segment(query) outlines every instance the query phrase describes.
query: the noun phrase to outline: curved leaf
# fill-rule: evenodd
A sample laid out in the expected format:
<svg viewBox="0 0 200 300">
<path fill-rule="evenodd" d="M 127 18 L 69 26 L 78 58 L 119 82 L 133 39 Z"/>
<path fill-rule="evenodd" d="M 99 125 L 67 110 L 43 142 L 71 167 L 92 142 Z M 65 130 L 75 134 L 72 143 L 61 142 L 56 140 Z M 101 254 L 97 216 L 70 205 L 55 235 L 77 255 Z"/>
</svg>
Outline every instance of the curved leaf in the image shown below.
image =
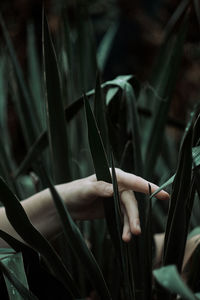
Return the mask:
<svg viewBox="0 0 200 300">
<path fill-rule="evenodd" d="M 178 273 L 176 267 L 173 265 L 168 265 L 170 266 L 163 267 L 159 269 L 153 271 L 153 274 L 156 279 L 159 283 L 159 284 L 172 293 L 175 293 L 180 295 L 183 299 L 190 300 L 195 300 L 197 299 L 195 295 L 192 292 L 186 285 Z"/>
</svg>

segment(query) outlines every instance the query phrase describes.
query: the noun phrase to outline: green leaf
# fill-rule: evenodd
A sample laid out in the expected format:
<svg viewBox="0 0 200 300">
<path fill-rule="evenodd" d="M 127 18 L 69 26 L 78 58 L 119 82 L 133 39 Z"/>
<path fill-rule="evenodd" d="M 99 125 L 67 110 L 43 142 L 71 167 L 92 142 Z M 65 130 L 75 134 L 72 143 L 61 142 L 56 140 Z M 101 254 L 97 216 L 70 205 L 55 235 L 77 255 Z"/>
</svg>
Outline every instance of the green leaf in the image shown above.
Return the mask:
<svg viewBox="0 0 200 300">
<path fill-rule="evenodd" d="M 0 172 L 1 174 L 6 180 L 12 188 L 14 190 L 15 190 L 15 186 L 11 177 L 12 172 L 15 168 L 15 163 L 11 154 L 11 144 L 8 127 L 7 97 L 8 90 L 6 79 L 6 64 L 7 60 L 6 57 L 2 56 L 0 58 L 0 92 L 1 90 L 0 97 L 0 130 L 1 134 L 0 139 L 0 157 L 1 165 Z"/>
<path fill-rule="evenodd" d="M 193 147 L 192 150 L 192 155 L 193 159 L 194 167 L 198 167 L 200 164 L 200 146 L 195 146 L 197 147 Z"/>
<path fill-rule="evenodd" d="M 108 133 L 106 121 L 105 100 L 103 92 L 101 88 L 100 78 L 100 74 L 98 72 L 97 74 L 95 91 L 94 108 L 94 114 L 97 124 L 99 131 L 103 141 L 104 147 L 107 151 L 109 146 Z"/>
<path fill-rule="evenodd" d="M 123 282 L 124 294 L 126 299 L 135 299 L 134 280 L 132 267 L 133 269 L 132 253 L 128 251 L 130 250 L 128 245 L 126 245 L 122 240 L 123 225 L 120 201 L 118 189 L 117 180 L 114 166 L 113 157 L 111 157 L 112 173 L 112 178 L 114 194 L 115 208 L 115 214 L 117 229 L 116 227 L 119 243 L 120 241 L 120 255 L 121 267 Z"/>
<path fill-rule="evenodd" d="M 196 235 L 200 234 L 200 226 L 195 227 L 191 232 L 190 230 L 190 233 L 188 235 L 187 239 L 189 239 L 195 236 Z"/>
<path fill-rule="evenodd" d="M 120 87 L 121 90 L 123 90 L 126 84 L 129 80 L 133 78 L 133 75 L 119 75 L 121 76 L 117 76 L 115 79 L 111 80 L 108 81 L 103 84 L 103 86 L 113 86 Z"/>
<path fill-rule="evenodd" d="M 7 217 L 9 221 L 21 238 L 28 244 L 41 254 L 47 264 L 49 268 L 54 274 L 63 284 L 74 296 L 79 295 L 76 285 L 71 276 L 57 255 L 55 251 L 49 243 L 34 227 L 31 223 L 18 199 L 16 197 L 11 191 L 4 181 L 0 177 L 0 188 L 1 194 L 0 201 L 4 204 Z"/>
<path fill-rule="evenodd" d="M 14 177 L 18 176 L 28 168 L 29 168 L 32 163 L 38 158 L 47 146 L 48 144 L 48 139 L 47 132 L 43 131 L 38 138 L 32 145 L 29 150 L 26 156 L 22 162 L 19 167 L 14 173 Z M 83 100 L 83 96 L 79 98 L 67 107 L 65 109 L 65 118 L 67 122 L 69 122 L 73 120 L 73 119 L 81 109 L 82 108 L 84 103 Z M 102 84 L 101 83 L 101 88 L 104 88 L 109 87 L 109 91 L 116 88 L 118 90 L 117 91 L 122 88 L 123 89 L 125 85 L 126 82 L 132 78 L 132 75 L 127 75 L 125 76 L 120 76 L 111 81 L 108 81 Z M 87 91 L 86 96 L 91 96 L 95 94 L 95 90 L 92 90 L 88 92 Z M 110 95 L 108 100 L 110 100 L 109 101 L 108 105 L 113 99 L 116 94 L 115 92 Z"/>
<path fill-rule="evenodd" d="M 42 86 L 41 82 L 42 78 L 41 71 L 39 64 L 39 59 L 37 53 L 35 37 L 35 34 L 33 24 L 29 24 L 27 30 L 27 52 L 28 62 L 29 78 L 29 82 L 30 92 L 32 96 L 33 100 L 31 103 L 32 107 L 32 111 L 34 111 L 35 120 L 38 124 L 41 132 L 41 130 L 46 128 L 45 107 L 44 96 L 42 92 Z"/>
<path fill-rule="evenodd" d="M 62 14 L 63 36 L 63 42 L 62 44 L 63 48 L 63 52 L 62 54 L 63 58 L 62 62 L 64 75 L 62 76 L 64 83 L 67 76 L 68 85 L 66 91 L 67 96 L 66 97 L 65 103 L 69 105 L 73 102 L 76 97 L 77 97 L 76 94 L 79 95 L 80 88 L 79 85 L 81 84 L 79 78 L 76 78 L 81 74 L 77 74 L 79 73 L 76 69 L 76 64 L 74 63 L 76 60 L 74 50 L 73 36 L 73 32 L 70 27 L 69 21 L 69 17 L 67 13 L 67 8 L 64 8 Z M 66 77 L 64 76 L 66 73 Z"/>
<path fill-rule="evenodd" d="M 192 155 L 194 163 L 193 168 L 200 165 L 200 146 L 196 146 L 198 147 L 193 147 L 192 150 Z M 176 174 L 175 174 L 172 176 L 157 189 L 151 196 L 152 197 L 154 196 L 163 189 L 164 189 L 168 186 L 172 184 L 174 180 Z"/>
<path fill-rule="evenodd" d="M 180 152 L 177 170 L 173 184 L 173 188 L 170 201 L 170 205 L 167 222 L 164 247 L 164 264 L 175 264 L 180 272 L 182 263 L 187 235 L 190 216 L 189 207 L 191 187 L 192 158 L 192 137 L 193 133 L 192 126 L 190 123 L 190 126 L 186 132 L 182 145 Z"/>
<path fill-rule="evenodd" d="M 44 131 L 33 144 L 29 149 L 29 150 L 24 159 L 14 173 L 14 178 L 16 178 L 30 167 L 32 164 L 34 162 L 39 158 L 41 157 L 41 154 L 43 150 L 47 147 L 48 143 L 48 138 L 47 131 Z"/>
<path fill-rule="evenodd" d="M 6 144 L 8 143 L 8 137 L 7 120 L 7 112 L 6 114 L 7 106 L 7 84 L 5 79 L 6 69 L 6 58 L 3 56 L 1 56 L 0 59 L 0 91 L 1 89 L 0 98 L 0 125 L 2 141 L 3 139 Z"/>
<path fill-rule="evenodd" d="M 118 92 L 119 91 L 119 87 L 110 87 L 107 92 L 106 95 L 106 104 L 109 105 L 109 104 L 113 99 Z"/>
<path fill-rule="evenodd" d="M 143 170 L 144 168 L 142 159 L 141 146 L 141 141 L 139 121 L 139 116 L 137 111 L 136 102 L 136 98 L 132 87 L 127 81 L 124 85 L 124 96 L 126 101 L 127 113 L 127 130 L 131 132 L 131 135 L 135 153 L 133 155 L 134 165 L 133 170 L 134 174 L 138 175 L 139 176 L 143 176 Z"/>
<path fill-rule="evenodd" d="M 43 169 L 41 174 L 43 174 L 42 178 L 45 182 L 48 187 L 49 187 L 52 194 L 55 205 L 59 214 L 63 230 L 65 236 L 69 246 L 72 249 L 73 253 L 79 261 L 82 267 L 81 272 L 85 272 L 93 285 L 96 289 L 102 299 L 111 299 L 109 291 L 104 279 L 101 271 L 95 259 L 90 250 L 89 250 L 79 229 L 72 219 L 67 209 L 59 195 L 47 176 Z"/>
<path fill-rule="evenodd" d="M 101 137 L 99 133 L 97 125 L 93 114 L 87 99 L 85 95 L 84 101 L 86 117 L 88 129 L 88 138 L 94 166 L 95 172 L 98 180 L 102 180 L 111 183 L 112 181 L 109 169 L 108 162 L 103 145 Z M 115 246 L 116 251 L 118 252 L 120 248 L 118 237 L 116 230 L 117 227 L 115 215 L 115 206 L 113 198 L 107 198 L 102 200 L 103 202 L 106 220 L 109 232 Z"/>
<path fill-rule="evenodd" d="M 176 267 L 173 265 L 168 265 L 170 266 L 163 267 L 159 269 L 153 271 L 153 274 L 159 284 L 172 293 L 175 293 L 179 295 L 184 299 L 189 300 L 196 300 L 197 298 L 187 286 L 182 279 L 178 273 Z"/>
<path fill-rule="evenodd" d="M 175 176 L 175 174 L 172 176 L 165 182 L 153 193 L 152 193 L 151 197 L 153 197 L 159 192 L 163 189 L 164 189 L 168 186 L 173 183 Z"/>
<path fill-rule="evenodd" d="M 178 5 L 168 22 L 165 28 L 165 33 L 166 37 L 170 37 L 169 36 L 175 28 L 178 22 L 180 22 L 181 19 L 184 14 L 190 3 L 190 1 L 188 0 L 182 0 Z"/>
<path fill-rule="evenodd" d="M 20 253 L 15 253 L 17 254 L 8 255 L 4 254 L 4 257 L 1 257 L 0 264 L 0 268 L 3 273 L 9 296 L 9 300 L 21 300 L 25 299 L 30 300 L 34 300 L 39 299 L 29 291 L 29 289 L 28 284 L 24 268 L 22 254 Z"/>
<path fill-rule="evenodd" d="M 16 239 L 7 233 L 1 230 L 0 231 L 0 237 L 12 248 L 17 252 L 21 252 L 26 251 L 26 252 L 30 251 L 34 251 L 34 250 L 25 244 Z M 3 250 L 1 249 L 0 249 L 1 252 Z"/>
<path fill-rule="evenodd" d="M 104 69 L 111 50 L 112 48 L 112 44 L 119 27 L 119 23 L 117 22 L 115 22 L 111 24 L 106 32 L 103 37 L 98 48 L 97 53 L 97 60 L 99 69 L 100 69 L 102 73 Z"/>
<path fill-rule="evenodd" d="M 145 271 L 144 269 L 145 275 L 145 289 L 144 287 L 146 297 L 151 299 L 152 295 L 152 238 L 153 234 L 152 227 L 152 202 L 151 197 L 149 197 L 147 205 L 147 212 L 144 237 L 143 244 L 144 242 L 143 246 L 146 249 L 144 257 L 144 265 Z M 151 195 L 151 187 L 149 183 L 149 195 Z"/>
<path fill-rule="evenodd" d="M 76 7 L 77 21 L 77 45 L 78 55 L 77 59 L 79 59 L 80 68 L 79 70 L 81 75 L 82 91 L 86 92 L 95 86 L 95 77 L 97 69 L 96 52 L 95 38 L 94 35 L 92 23 L 89 17 L 89 14 L 87 10 L 87 5 L 78 0 Z M 89 71 L 87 70 L 89 66 Z"/>
<path fill-rule="evenodd" d="M 44 74 L 46 97 L 47 111 L 48 129 L 50 149 L 52 158 L 54 175 L 55 179 L 55 183 L 59 183 L 69 181 L 71 180 L 69 156 L 69 150 L 65 120 L 64 113 L 61 88 L 60 83 L 60 77 L 55 52 L 49 31 L 47 20 L 43 11 L 43 50 L 44 70 Z"/>
</svg>

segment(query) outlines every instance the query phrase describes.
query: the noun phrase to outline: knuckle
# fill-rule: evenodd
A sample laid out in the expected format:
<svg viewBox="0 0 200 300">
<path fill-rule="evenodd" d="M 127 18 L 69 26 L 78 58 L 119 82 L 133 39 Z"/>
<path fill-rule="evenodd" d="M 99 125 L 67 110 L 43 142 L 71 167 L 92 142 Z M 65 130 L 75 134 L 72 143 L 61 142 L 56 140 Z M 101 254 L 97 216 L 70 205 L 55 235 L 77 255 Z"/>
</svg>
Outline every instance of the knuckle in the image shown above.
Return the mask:
<svg viewBox="0 0 200 300">
<path fill-rule="evenodd" d="M 96 192 L 101 193 L 107 192 L 107 183 L 103 181 L 97 181 L 95 184 L 95 188 Z"/>
</svg>

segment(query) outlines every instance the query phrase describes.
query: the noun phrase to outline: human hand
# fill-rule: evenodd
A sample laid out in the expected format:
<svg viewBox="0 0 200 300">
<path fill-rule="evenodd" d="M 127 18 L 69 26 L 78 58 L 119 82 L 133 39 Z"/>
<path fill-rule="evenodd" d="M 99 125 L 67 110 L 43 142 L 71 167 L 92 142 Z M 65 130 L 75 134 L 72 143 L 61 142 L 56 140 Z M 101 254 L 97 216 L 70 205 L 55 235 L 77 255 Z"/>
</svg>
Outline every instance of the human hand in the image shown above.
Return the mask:
<svg viewBox="0 0 200 300">
<path fill-rule="evenodd" d="M 96 175 L 91 175 L 91 176 L 65 184 L 57 186 L 61 195 L 65 202 L 71 214 L 74 219 L 84 220 L 100 218 L 104 218 L 104 212 L 102 200 L 104 198 L 108 198 L 113 196 L 113 188 L 112 184 L 102 181 L 97 181 Z M 121 204 L 124 221 L 122 239 L 126 242 L 130 241 L 132 233 L 133 234 L 137 235 L 141 233 L 138 207 L 134 192 L 140 192 L 145 194 L 149 194 L 149 185 L 150 183 L 152 193 L 158 189 L 158 186 L 140 177 L 115 168 Z M 165 200 L 169 199 L 169 194 L 162 190 L 156 196 L 158 199 Z"/>
</svg>

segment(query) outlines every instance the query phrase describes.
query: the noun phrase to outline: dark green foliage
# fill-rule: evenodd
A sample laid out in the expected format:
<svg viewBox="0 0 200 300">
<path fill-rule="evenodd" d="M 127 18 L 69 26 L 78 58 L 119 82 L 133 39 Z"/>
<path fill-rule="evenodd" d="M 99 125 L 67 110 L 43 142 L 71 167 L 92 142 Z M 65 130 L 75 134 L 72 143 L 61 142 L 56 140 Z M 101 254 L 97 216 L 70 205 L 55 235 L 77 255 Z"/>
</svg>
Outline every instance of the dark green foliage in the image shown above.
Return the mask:
<svg viewBox="0 0 200 300">
<path fill-rule="evenodd" d="M 69 155 L 69 151 L 66 127 L 64 115 L 64 110 L 62 97 L 62 93 L 60 81 L 60 76 L 56 59 L 56 56 L 52 41 L 49 33 L 48 24 L 45 16 L 43 16 L 43 48 L 44 70 L 44 79 L 45 83 L 47 112 L 49 144 L 52 158 L 54 171 L 53 173 L 55 177 L 55 183 L 60 183 L 71 180 L 70 167 L 69 161 L 68 159 Z M 63 157 L 66 159 L 63 162 Z"/>
<path fill-rule="evenodd" d="M 188 219 L 190 216 L 188 213 L 188 207 L 189 195 L 191 188 L 191 182 L 192 160 L 192 125 L 188 130 L 187 134 L 182 145 L 182 148 L 180 152 L 180 156 L 178 164 L 178 168 L 174 179 L 171 198 L 170 201 L 170 207 L 168 215 L 168 219 L 167 223 L 165 239 L 164 265 L 172 264 L 176 264 L 179 271 L 181 270 L 182 262 L 184 253 L 186 238 L 188 230 L 187 226 L 189 223 Z M 182 183 L 180 186 L 180 181 Z"/>
<path fill-rule="evenodd" d="M 36 297 L 46 299 L 56 293 L 59 299 L 82 299 L 95 291 L 103 299 L 124 300 L 175 299 L 175 295 L 180 295 L 182 299 L 199 299 L 200 283 L 200 272 L 199 263 L 200 251 L 198 245 L 186 267 L 187 275 L 187 283 L 183 282 L 180 277 L 187 238 L 199 234 L 199 226 L 200 206 L 199 170 L 200 164 L 200 105 L 196 105 L 184 132 L 179 153 L 175 153 L 176 149 L 175 144 L 166 129 L 170 107 L 180 68 L 191 12 L 195 12 L 198 22 L 200 21 L 198 1 L 183 0 L 179 3 L 166 28 L 166 35 L 148 84 L 140 85 L 133 75 L 123 75 L 102 83 L 99 70 L 103 70 L 119 25 L 117 21 L 106 34 L 96 57 L 95 42 L 87 4 L 81 1 L 71 6 L 71 11 L 74 15 L 74 23 L 71 23 L 67 3 L 61 2 L 62 12 L 59 17 L 61 21 L 61 27 L 56 35 L 52 35 L 47 19 L 43 10 L 43 44 L 42 67 L 37 52 L 33 25 L 29 25 L 27 32 L 27 47 L 28 77 L 24 75 L 2 17 L 0 21 L 7 53 L 3 46 L 0 52 L 0 200 L 4 206 L 9 221 L 20 236 L 30 247 L 16 240 L 0 228 L 0 237 L 18 253 L 12 257 L 20 256 L 20 266 L 23 257 L 27 279 L 32 292 L 17 274 L 0 261 L 1 281 L 3 273 L 24 299 L 36 299 Z M 98 180 L 106 181 L 113 184 L 114 197 L 103 199 L 106 221 L 100 220 L 89 222 L 74 222 L 53 185 L 89 175 L 95 171 Z M 119 167 L 127 171 L 162 185 L 159 189 L 151 195 L 151 184 L 149 184 L 149 197 L 136 193 L 140 215 L 142 234 L 138 236 L 133 236 L 129 244 L 122 241 L 123 219 L 115 167 Z M 59 256 L 47 240 L 33 227 L 18 199 L 22 199 L 46 187 L 50 188 L 61 223 L 64 235 L 59 241 Z M 9 97 L 14 104 L 26 144 L 25 154 L 21 162 L 17 163 L 12 152 L 12 143 L 7 123 L 7 105 Z M 153 233 L 162 228 L 166 233 L 161 268 L 153 271 L 156 281 L 152 280 L 153 242 Z M 168 188 L 171 194 L 169 209 L 153 197 L 163 188 Z M 37 287 L 44 285 L 45 291 L 38 291 Z M 48 284 L 42 282 L 41 277 L 46 277 Z M 196 217 L 192 216 L 194 211 L 194 204 Z M 87 248 L 86 240 L 91 248 Z M 194 229 L 189 236 L 190 229 Z"/>
</svg>

